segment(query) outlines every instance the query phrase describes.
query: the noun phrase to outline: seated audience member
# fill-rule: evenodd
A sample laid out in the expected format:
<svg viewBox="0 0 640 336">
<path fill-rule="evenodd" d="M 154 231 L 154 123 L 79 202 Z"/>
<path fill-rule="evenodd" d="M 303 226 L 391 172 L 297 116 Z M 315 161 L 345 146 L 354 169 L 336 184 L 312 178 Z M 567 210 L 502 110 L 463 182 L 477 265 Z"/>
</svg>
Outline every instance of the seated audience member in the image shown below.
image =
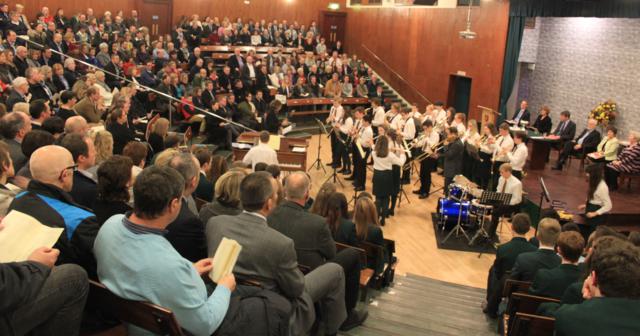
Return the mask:
<svg viewBox="0 0 640 336">
<path fill-rule="evenodd" d="M 86 96 L 79 101 L 74 107 L 74 109 L 78 114 L 86 119 L 88 123 L 97 124 L 101 122 L 103 112 L 100 110 L 99 103 L 101 99 L 100 92 L 98 88 L 94 86 L 90 86 L 86 92 Z"/>
<path fill-rule="evenodd" d="M 640 145 L 638 145 L 638 140 L 640 140 L 640 133 L 632 130 L 629 135 L 629 146 L 623 149 L 616 160 L 608 164 L 605 169 L 605 179 L 611 191 L 614 191 L 618 189 L 618 178 L 621 173 L 632 175 L 640 173 Z"/>
<path fill-rule="evenodd" d="M 517 256 L 510 275 L 510 279 L 521 281 L 532 281 L 539 269 L 548 269 L 556 267 L 561 264 L 561 258 L 555 253 L 555 247 L 561 228 L 557 220 L 546 218 L 540 221 L 538 225 L 537 237 L 539 242 L 539 248 L 535 251 L 523 253 Z"/>
<path fill-rule="evenodd" d="M 73 109 L 76 103 L 76 99 L 75 94 L 71 91 L 63 91 L 60 95 L 60 105 L 55 115 L 66 121 L 68 119 L 74 116 L 78 116 L 78 113 Z"/>
<path fill-rule="evenodd" d="M 168 134 L 169 126 L 169 120 L 165 118 L 160 118 L 150 126 L 151 130 L 148 136 L 147 140 L 153 151 L 153 154 L 156 155 L 165 150 L 165 140 Z"/>
<path fill-rule="evenodd" d="M 352 246 L 356 246 L 358 242 L 355 225 L 349 218 L 348 207 L 348 203 L 344 194 L 337 192 L 330 195 L 327 201 L 326 212 L 322 215 L 325 217 L 331 231 L 334 239 L 336 242 Z"/>
<path fill-rule="evenodd" d="M 584 282 L 582 291 L 585 301 L 579 304 L 564 304 L 555 313 L 555 335 L 561 336 L 576 335 L 637 335 L 640 330 L 640 277 L 640 250 L 627 241 L 613 237 L 598 238 L 597 246 L 592 253 L 589 259 L 589 275 Z"/>
<path fill-rule="evenodd" d="M 14 171 L 18 171 L 26 164 L 27 159 L 22 152 L 21 147 L 22 142 L 27 133 L 31 132 L 32 128 L 30 118 L 26 113 L 20 112 L 11 112 L 0 118 L 0 133 L 3 138 L 3 142 L 8 146 L 10 155 L 14 166 Z"/>
<path fill-rule="evenodd" d="M 215 186 L 217 179 L 229 170 L 227 163 L 227 161 L 225 157 L 221 155 L 213 155 L 209 171 L 205 171 L 211 182 Z"/>
<path fill-rule="evenodd" d="M 255 169 L 256 164 L 260 162 L 264 163 L 268 165 L 273 164 L 278 164 L 277 154 L 275 150 L 270 147 L 268 143 L 269 143 L 270 136 L 268 132 L 264 131 L 260 133 L 259 144 L 250 149 L 244 157 L 242 161 L 245 165 L 250 165 L 252 169 Z"/>
<path fill-rule="evenodd" d="M 211 259 L 204 259 L 194 263 L 182 257 L 164 237 L 167 233 L 168 225 L 176 220 L 182 211 L 183 190 L 185 182 L 181 175 L 172 168 L 154 166 L 144 170 L 139 176 L 134 187 L 134 208 L 132 214 L 112 216 L 102 227 L 96 239 L 94 250 L 98 261 L 98 275 L 101 282 L 117 296 L 127 299 L 139 301 L 148 301 L 171 310 L 182 328 L 195 335 L 210 335 L 219 328 L 227 312 L 231 293 L 235 288 L 235 280 L 232 274 L 222 278 L 210 297 L 201 276 L 211 272 L 212 266 Z M 129 334 L 142 334 L 143 330 L 128 324 Z"/>
<path fill-rule="evenodd" d="M 606 129 L 606 136 L 602 138 L 600 142 L 597 147 L 596 152 L 599 157 L 598 159 L 590 158 L 590 161 L 597 162 L 611 163 L 616 160 L 619 150 L 619 142 L 616 136 L 618 131 L 615 126 L 609 125 Z"/>
<path fill-rule="evenodd" d="M 571 112 L 565 110 L 560 113 L 560 120 L 558 125 L 552 133 L 547 136 L 547 138 L 560 141 L 559 145 L 559 149 L 563 150 L 565 143 L 570 142 L 574 139 L 576 131 L 576 124 L 570 119 L 571 115 Z"/>
<path fill-rule="evenodd" d="M 51 116 L 51 111 L 49 107 L 48 102 L 42 99 L 36 99 L 30 102 L 29 113 L 31 115 L 31 119 L 32 129 L 42 129 L 42 123 Z"/>
<path fill-rule="evenodd" d="M 487 283 L 486 305 L 483 310 L 483 312 L 493 318 L 497 318 L 498 308 L 502 295 L 504 284 L 519 255 L 526 252 L 532 252 L 537 249 L 526 240 L 526 236 L 531 226 L 531 222 L 529 216 L 524 213 L 519 213 L 514 215 L 510 227 L 514 237 L 508 242 L 499 246 L 497 250 L 494 262 L 489 271 Z"/>
<path fill-rule="evenodd" d="M 118 214 L 124 214 L 132 209 L 128 203 L 130 199 L 129 188 L 133 185 L 132 172 L 133 162 L 128 156 L 115 155 L 104 162 L 97 170 L 97 196 L 93 208 L 99 224 L 101 225 L 107 221 L 111 216 Z"/>
<path fill-rule="evenodd" d="M 531 287 L 529 288 L 529 292 L 534 295 L 561 299 L 566 289 L 580 277 L 581 270 L 578 264 L 581 255 L 584 249 L 584 240 L 582 236 L 579 232 L 571 231 L 561 232 L 558 238 L 557 245 L 557 250 L 562 259 L 561 265 L 551 269 L 540 269 L 536 274 Z"/>
<path fill-rule="evenodd" d="M 8 179 L 14 177 L 15 174 L 7 146 L 4 143 L 0 142 L 0 216 L 3 216 L 7 214 L 7 210 L 10 204 L 13 200 L 17 193 L 6 186 Z"/>
<path fill-rule="evenodd" d="M 87 134 L 89 130 L 89 126 L 86 120 L 81 116 L 73 116 L 68 118 L 65 122 L 64 129 L 65 133 L 70 134 L 74 134 L 72 133 L 83 135 L 83 136 Z"/>
<path fill-rule="evenodd" d="M 202 206 L 199 213 L 199 217 L 202 222 L 206 224 L 211 217 L 222 215 L 228 215 L 232 216 L 240 214 L 242 211 L 240 201 L 240 185 L 242 181 L 247 174 L 244 170 L 232 170 L 225 173 L 216 180 L 214 195 L 213 201 Z"/>
<path fill-rule="evenodd" d="M 95 276 L 95 261 L 92 250 L 95 237 L 99 228 L 94 215 L 77 204 L 70 195 L 74 179 L 73 174 L 77 167 L 70 152 L 63 147 L 51 145 L 40 148 L 33 153 L 29 161 L 32 179 L 29 183 L 27 190 L 12 201 L 8 211 L 16 210 L 32 216 L 44 225 L 64 229 L 54 247 L 60 250 L 60 255 L 57 261 L 57 265 L 72 263 L 78 264 L 86 270 L 90 277 Z"/>
<path fill-rule="evenodd" d="M 316 302 L 320 308 L 317 315 L 321 320 L 321 334 L 329 335 L 337 333 L 338 329 L 347 316 L 344 298 L 345 283 L 343 270 L 339 265 L 327 262 L 304 276 L 299 269 L 293 240 L 281 234 L 267 225 L 267 218 L 277 205 L 277 194 L 278 182 L 265 172 L 257 172 L 247 176 L 241 183 L 241 201 L 244 212 L 236 216 L 219 216 L 209 219 L 206 230 L 209 254 L 213 256 L 223 237 L 235 240 L 243 247 L 234 269 L 234 274 L 243 277 L 258 279 L 264 288 L 281 293 L 292 303 L 293 308 L 290 330 L 290 335 L 301 335 L 309 332 L 316 319 L 313 306 Z"/>
<path fill-rule="evenodd" d="M 93 209 L 93 202 L 95 201 L 97 192 L 96 176 L 88 170 L 95 166 L 96 158 L 96 150 L 93 141 L 90 137 L 77 134 L 69 134 L 64 137 L 60 143 L 60 145 L 68 150 L 72 155 L 76 164 L 76 168 L 73 174 L 73 185 L 70 194 L 73 198 L 75 202 L 89 209 Z"/>
<path fill-rule="evenodd" d="M 286 177 L 284 192 L 286 197 L 268 217 L 269 226 L 293 240 L 297 255 L 297 263 L 310 267 L 312 270 L 329 261 L 334 262 L 342 266 L 345 274 L 345 300 L 348 317 L 341 327 L 341 330 L 346 331 L 362 323 L 367 318 L 367 313 L 354 310 L 358 297 L 360 271 L 361 267 L 358 254 L 354 249 L 346 249 L 336 254 L 336 246 L 329 226 L 324 218 L 306 211 L 304 207 L 309 197 L 310 187 L 310 180 L 305 172 L 295 172 Z"/>
<path fill-rule="evenodd" d="M 132 181 L 135 181 L 140 172 L 145 168 L 146 164 L 146 160 L 148 153 L 148 148 L 147 144 L 135 141 L 131 141 L 124 147 L 122 155 L 129 157 L 132 161 Z"/>
<path fill-rule="evenodd" d="M 322 216 L 322 214 L 326 213 L 326 208 L 328 199 L 330 195 L 336 192 L 337 188 L 336 184 L 329 181 L 326 181 L 320 188 L 309 211 L 317 215 Z"/>
<path fill-rule="evenodd" d="M 64 126 L 65 122 L 62 118 L 55 116 L 54 117 L 50 117 L 43 121 L 41 129 L 44 131 L 48 132 L 53 135 L 55 139 L 59 139 L 60 137 L 64 132 Z"/>
<path fill-rule="evenodd" d="M 281 169 L 279 165 L 275 164 L 271 164 L 266 167 L 265 171 L 269 172 L 272 176 L 274 178 L 279 181 L 281 180 Z"/>
<path fill-rule="evenodd" d="M 44 146 L 50 145 L 54 144 L 55 140 L 53 136 L 49 133 L 45 131 L 41 130 L 34 130 L 26 134 L 21 144 L 22 152 L 27 159 L 29 159 L 35 150 Z M 30 179 L 32 178 L 30 172 L 30 166 L 28 162 L 17 172 L 17 175 Z"/>
<path fill-rule="evenodd" d="M 575 154 L 586 155 L 596 151 L 601 138 L 600 132 L 596 130 L 598 123 L 595 119 L 588 119 L 587 128 L 573 141 L 567 141 L 563 143 L 560 151 L 558 160 L 556 166 L 552 168 L 556 170 L 561 170 L 565 162 L 571 154 Z"/>
<path fill-rule="evenodd" d="M 540 110 L 539 114 L 532 126 L 537 129 L 540 134 L 547 135 L 551 132 L 552 126 L 552 121 L 549 115 L 550 111 L 549 107 L 543 106 Z"/>
<path fill-rule="evenodd" d="M 111 133 L 105 130 L 100 130 L 96 132 L 90 134 L 94 142 L 94 146 L 96 150 L 96 164 L 90 171 L 95 175 L 100 164 L 105 161 L 113 155 L 113 137 Z"/>
<path fill-rule="evenodd" d="M 211 152 L 206 148 L 199 148 L 194 151 L 194 155 L 199 163 L 199 174 L 200 176 L 198 185 L 193 195 L 198 198 L 206 201 L 211 202 L 213 198 L 214 189 L 214 185 L 208 180 L 206 172 L 211 170 L 212 157 Z"/>
<path fill-rule="evenodd" d="M 164 236 L 184 258 L 195 262 L 207 256 L 207 243 L 205 239 L 205 228 L 203 222 L 198 218 L 192 196 L 198 184 L 199 176 L 199 165 L 196 158 L 190 153 L 178 153 L 169 160 L 166 165 L 178 171 L 183 178 L 185 185 L 183 189 L 183 196 L 180 211 L 176 219 L 167 226 L 168 233 Z"/>
<path fill-rule="evenodd" d="M 80 266 L 71 264 L 55 266 L 60 250 L 42 247 L 33 251 L 24 262 L 0 263 L 0 292 L 2 299 L 2 304 L 0 308 L 0 335 L 50 335 L 55 336 L 78 335 L 82 318 L 83 311 L 89 290 L 89 285 L 86 272 Z"/>
<path fill-rule="evenodd" d="M 125 110 L 120 108 L 115 108 L 109 115 L 106 125 L 106 129 L 112 134 L 114 141 L 113 150 L 113 154 L 122 154 L 122 151 L 125 145 L 131 141 L 135 141 L 135 135 L 132 129 L 128 125 L 127 114 Z"/>
</svg>

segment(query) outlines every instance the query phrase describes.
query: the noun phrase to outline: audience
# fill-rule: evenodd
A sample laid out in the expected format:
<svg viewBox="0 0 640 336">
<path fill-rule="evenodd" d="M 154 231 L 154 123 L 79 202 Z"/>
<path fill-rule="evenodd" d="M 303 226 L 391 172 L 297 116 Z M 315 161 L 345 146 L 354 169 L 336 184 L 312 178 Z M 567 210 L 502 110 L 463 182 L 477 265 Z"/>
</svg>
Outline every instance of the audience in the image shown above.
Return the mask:
<svg viewBox="0 0 640 336">
<path fill-rule="evenodd" d="M 14 171 L 19 171 L 26 163 L 27 159 L 22 152 L 21 148 L 21 144 L 24 138 L 32 129 L 30 118 L 26 113 L 20 112 L 10 112 L 0 119 L 0 133 L 3 138 L 3 142 L 8 146 L 10 155 L 14 166 Z"/>
<path fill-rule="evenodd" d="M 555 252 L 555 246 L 559 236 L 561 229 L 560 225 L 557 220 L 549 218 L 544 218 L 539 222 L 536 235 L 539 242 L 539 247 L 536 251 L 521 253 L 516 257 L 515 262 L 511 271 L 510 278 L 514 280 L 525 281 L 532 281 L 539 269 L 549 269 L 557 267 L 561 264 L 561 258 Z"/>
<path fill-rule="evenodd" d="M 118 214 L 124 214 L 132 209 L 128 203 L 130 200 L 129 188 L 133 186 L 132 168 L 133 164 L 132 160 L 126 156 L 115 155 L 110 158 L 101 165 L 97 171 L 97 196 L 95 201 L 93 207 L 98 223 L 101 225 L 107 221 L 111 216 Z"/>
<path fill-rule="evenodd" d="M 199 217 L 202 222 L 206 224 L 210 218 L 221 215 L 228 215 L 232 216 L 240 214 L 242 212 L 240 199 L 240 184 L 247 174 L 244 170 L 237 169 L 226 172 L 218 178 L 215 184 L 214 195 L 213 201 L 202 206 L 199 213 Z"/>
<path fill-rule="evenodd" d="M 3 216 L 7 214 L 7 210 L 17 193 L 6 186 L 8 179 L 13 177 L 15 174 L 7 146 L 3 143 L 0 143 L 0 216 Z"/>
<path fill-rule="evenodd" d="M 193 153 L 199 163 L 200 172 L 199 173 L 200 176 L 198 185 L 194 193 L 194 196 L 204 201 L 211 202 L 213 198 L 214 188 L 214 184 L 210 182 L 207 176 L 206 172 L 211 170 L 212 164 L 212 155 L 208 148 L 197 148 Z"/>
<path fill-rule="evenodd" d="M 95 201 L 97 192 L 97 185 L 95 175 L 88 171 L 96 164 L 96 150 L 93 141 L 90 137 L 77 134 L 68 134 L 61 140 L 60 145 L 65 148 L 71 153 L 76 165 L 73 174 L 73 185 L 70 194 L 73 198 L 75 202 L 89 209 L 93 209 L 93 202 Z"/>
</svg>

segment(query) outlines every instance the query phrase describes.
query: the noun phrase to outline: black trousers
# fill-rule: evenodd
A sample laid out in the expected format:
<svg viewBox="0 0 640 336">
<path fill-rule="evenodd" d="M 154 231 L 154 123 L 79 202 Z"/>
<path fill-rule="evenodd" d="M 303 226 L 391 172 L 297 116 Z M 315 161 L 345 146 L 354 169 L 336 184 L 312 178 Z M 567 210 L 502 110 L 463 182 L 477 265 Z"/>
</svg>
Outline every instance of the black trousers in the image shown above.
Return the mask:
<svg viewBox="0 0 640 336">
<path fill-rule="evenodd" d="M 520 204 L 515 205 L 503 205 L 494 207 L 492 214 L 492 218 L 491 225 L 487 231 L 489 237 L 493 237 L 496 235 L 497 227 L 499 223 L 499 219 L 504 215 L 511 215 L 515 213 L 520 211 Z"/>
<path fill-rule="evenodd" d="M 370 149 L 364 148 L 363 149 L 365 152 L 365 158 L 361 157 L 360 153 L 354 143 L 352 146 L 353 168 L 353 174 L 354 182 L 356 187 L 364 187 L 366 182 L 366 162 L 370 154 Z"/>
<path fill-rule="evenodd" d="M 562 144 L 560 151 L 558 159 L 557 166 L 562 166 L 570 155 L 574 153 L 578 153 L 582 151 L 582 149 L 578 151 L 575 150 L 574 147 L 577 143 L 573 141 L 567 141 Z"/>
<path fill-rule="evenodd" d="M 339 137 L 337 141 L 338 150 L 338 154 L 340 158 L 342 161 L 342 168 L 346 170 L 351 170 L 351 160 L 349 154 L 350 150 L 349 149 L 349 145 L 347 142 L 348 135 L 347 135 L 343 133 L 339 132 L 338 137 Z"/>
<path fill-rule="evenodd" d="M 334 168 L 342 166 L 341 165 L 341 158 L 339 150 L 339 143 L 338 136 L 335 129 L 333 129 L 330 135 L 331 145 L 332 161 L 332 165 Z"/>
<path fill-rule="evenodd" d="M 389 214 L 390 196 L 384 196 L 380 197 L 376 196 L 375 201 L 376 206 L 378 211 L 378 215 L 380 218 L 381 225 L 384 225 L 385 223 L 386 218 L 388 218 Z"/>
<path fill-rule="evenodd" d="M 604 170 L 605 177 L 605 181 L 608 186 L 610 190 L 617 190 L 619 186 L 618 185 L 618 179 L 620 174 L 621 173 L 616 170 L 607 166 L 605 166 L 605 172 Z"/>
<path fill-rule="evenodd" d="M 453 177 L 445 177 L 444 180 L 444 184 L 443 186 L 445 195 L 448 196 L 448 189 L 449 185 L 453 182 Z"/>
<path fill-rule="evenodd" d="M 343 269 L 345 274 L 345 304 L 349 314 L 355 307 L 358 301 L 359 287 L 359 282 L 362 266 L 360 261 L 359 254 L 354 248 L 349 248 L 338 252 L 332 261 L 333 262 L 340 265 Z"/>
<path fill-rule="evenodd" d="M 490 187 L 489 183 L 490 183 L 492 171 L 490 170 L 492 169 L 491 154 L 480 152 L 479 155 L 482 161 L 477 164 L 477 170 L 475 176 L 474 174 L 476 184 L 482 189 L 486 190 Z"/>
<path fill-rule="evenodd" d="M 430 192 L 432 181 L 431 175 L 434 170 L 437 163 L 436 159 L 429 157 L 421 161 L 420 166 L 420 194 L 429 194 Z"/>
<path fill-rule="evenodd" d="M 501 301 L 504 284 L 506 282 L 507 274 L 498 277 L 492 265 L 489 271 L 487 282 L 487 287 L 486 298 L 487 302 L 486 313 L 491 316 L 496 316 L 498 312 L 499 305 Z"/>
</svg>

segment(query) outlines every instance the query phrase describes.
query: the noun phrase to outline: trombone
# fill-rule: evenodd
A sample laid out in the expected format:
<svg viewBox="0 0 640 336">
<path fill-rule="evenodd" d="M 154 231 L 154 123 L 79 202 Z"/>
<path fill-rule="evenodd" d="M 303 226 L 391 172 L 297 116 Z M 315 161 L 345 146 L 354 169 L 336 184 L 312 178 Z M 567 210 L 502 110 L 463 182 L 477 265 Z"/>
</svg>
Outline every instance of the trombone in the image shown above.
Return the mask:
<svg viewBox="0 0 640 336">
<path fill-rule="evenodd" d="M 410 167 L 413 161 L 414 162 L 420 163 L 424 160 L 428 158 L 433 156 L 433 155 L 441 150 L 444 146 L 445 139 L 436 144 L 435 144 L 430 147 L 431 151 L 429 152 L 424 152 L 417 156 L 410 162 L 406 162 L 403 167 L 405 170 L 410 168 Z"/>
</svg>

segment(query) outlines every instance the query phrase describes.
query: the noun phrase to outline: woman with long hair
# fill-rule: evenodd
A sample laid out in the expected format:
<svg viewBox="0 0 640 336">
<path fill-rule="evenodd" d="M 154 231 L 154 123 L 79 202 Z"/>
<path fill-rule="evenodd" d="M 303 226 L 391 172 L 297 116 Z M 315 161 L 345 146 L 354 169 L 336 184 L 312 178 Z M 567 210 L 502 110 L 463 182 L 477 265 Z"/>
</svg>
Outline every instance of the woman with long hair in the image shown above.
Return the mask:
<svg viewBox="0 0 640 336">
<path fill-rule="evenodd" d="M 240 193 L 240 184 L 247 174 L 245 170 L 230 170 L 222 175 L 216 182 L 214 188 L 214 197 L 213 201 L 202 206 L 199 213 L 199 217 L 203 223 L 207 223 L 210 218 L 219 215 L 236 215 L 241 212 Z"/>
<path fill-rule="evenodd" d="M 103 162 L 97 171 L 97 198 L 94 202 L 93 209 L 100 225 L 112 216 L 116 214 L 123 214 L 132 209 L 129 204 L 130 196 L 129 189 L 133 184 L 132 172 L 133 162 L 128 156 L 115 155 Z"/>
<path fill-rule="evenodd" d="M 478 131 L 477 122 L 475 119 L 471 119 L 467 122 L 467 126 L 462 139 L 465 146 L 465 150 L 463 158 L 463 175 L 467 177 L 468 179 L 473 181 L 475 177 L 478 166 L 480 163 L 473 155 L 471 151 L 471 146 L 476 146 L 477 142 L 480 140 L 481 136 Z"/>
<path fill-rule="evenodd" d="M 582 226 L 583 236 L 588 237 L 597 227 L 597 226 L 603 223 L 604 219 L 603 215 L 609 212 L 612 208 L 612 204 L 609 193 L 609 190 L 604 180 L 603 164 L 592 164 L 587 167 L 586 171 L 588 179 L 588 187 L 587 202 L 584 204 L 579 206 L 579 210 L 584 210 L 586 218 L 586 225 Z"/>
<path fill-rule="evenodd" d="M 326 181 L 320 188 L 310 209 L 310 212 L 322 216 L 326 213 L 326 209 L 327 201 L 330 195 L 336 192 L 337 188 L 336 184 L 332 182 Z"/>
<path fill-rule="evenodd" d="M 390 206 L 388 214 L 390 216 L 394 216 L 397 199 L 399 195 L 401 188 L 401 168 L 404 163 L 406 159 L 405 153 L 402 140 L 403 140 L 402 134 L 391 127 L 387 133 L 389 141 L 389 151 L 394 153 L 403 160 L 400 164 L 394 163 L 392 165 L 392 192 L 390 196 Z"/>
<path fill-rule="evenodd" d="M 326 219 L 334 239 L 336 242 L 352 246 L 357 245 L 358 241 L 356 234 L 356 229 L 354 223 L 349 219 L 348 208 L 348 203 L 344 194 L 339 192 L 334 192 L 327 199 L 326 211 L 323 215 Z"/>
<path fill-rule="evenodd" d="M 354 208 L 353 221 L 355 224 L 356 232 L 356 236 L 359 242 L 366 242 L 384 247 L 384 239 L 383 232 L 380 225 L 376 206 L 370 195 L 363 193 L 356 201 Z M 370 261 L 368 267 L 375 269 L 377 273 L 381 272 L 384 264 L 388 262 L 389 258 L 388 252 L 385 250 L 382 261 L 380 259 L 376 265 Z"/>
<path fill-rule="evenodd" d="M 482 136 L 475 145 L 479 150 L 479 156 L 481 160 L 478 164 L 475 177 L 475 181 L 480 189 L 487 189 L 491 178 L 492 164 L 492 156 L 497 146 L 495 142 L 495 137 L 497 133 L 495 126 L 491 123 L 486 123 L 482 128 Z"/>
<path fill-rule="evenodd" d="M 386 219 L 389 215 L 389 206 L 392 195 L 397 195 L 394 191 L 392 165 L 400 166 L 404 164 L 404 155 L 399 156 L 395 153 L 390 151 L 389 138 L 383 135 L 378 138 L 372 154 L 374 172 L 372 182 L 372 190 L 375 197 L 375 201 L 380 219 L 380 224 L 384 226 Z M 384 129 L 380 129 L 380 134 L 384 134 Z"/>
</svg>

